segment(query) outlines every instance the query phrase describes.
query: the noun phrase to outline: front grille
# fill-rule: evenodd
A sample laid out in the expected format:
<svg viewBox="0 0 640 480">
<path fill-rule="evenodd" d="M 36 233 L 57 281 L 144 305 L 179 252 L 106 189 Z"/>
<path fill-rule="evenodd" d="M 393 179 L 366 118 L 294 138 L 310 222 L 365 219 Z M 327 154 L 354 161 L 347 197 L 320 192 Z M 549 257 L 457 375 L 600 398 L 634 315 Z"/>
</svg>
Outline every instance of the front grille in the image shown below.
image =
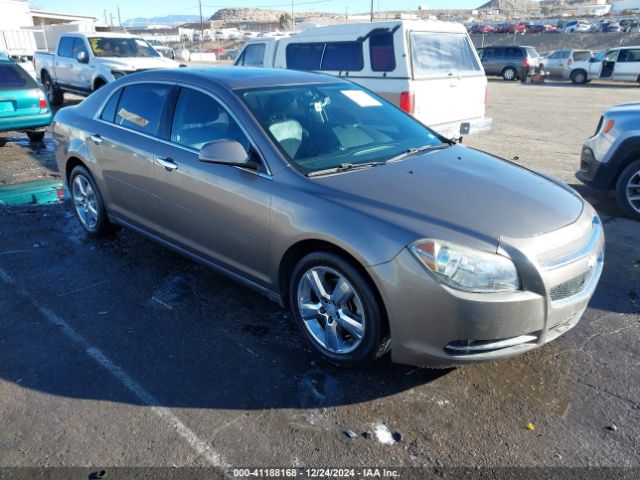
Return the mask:
<svg viewBox="0 0 640 480">
<path fill-rule="evenodd" d="M 601 238 L 602 230 L 599 218 L 597 216 L 593 218 L 590 232 L 586 235 L 573 239 L 568 242 L 540 252 L 536 253 L 536 259 L 539 265 L 546 269 L 552 269 L 570 263 L 593 253 L 597 248 Z"/>
<path fill-rule="evenodd" d="M 557 301 L 577 295 L 586 288 L 593 273 L 593 268 L 592 268 L 579 275 L 571 279 L 551 288 L 550 295 L 552 301 Z"/>
</svg>

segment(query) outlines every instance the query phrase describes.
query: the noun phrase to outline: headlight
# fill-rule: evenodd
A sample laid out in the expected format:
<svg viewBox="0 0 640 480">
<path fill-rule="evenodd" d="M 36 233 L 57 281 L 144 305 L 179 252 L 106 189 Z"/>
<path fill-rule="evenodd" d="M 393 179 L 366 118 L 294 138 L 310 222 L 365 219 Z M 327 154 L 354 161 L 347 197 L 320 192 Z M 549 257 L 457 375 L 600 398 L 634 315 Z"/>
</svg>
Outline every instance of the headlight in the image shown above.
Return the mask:
<svg viewBox="0 0 640 480">
<path fill-rule="evenodd" d="M 470 292 L 502 292 L 520 290 L 521 286 L 516 267 L 510 259 L 503 256 L 474 249 L 447 242 L 436 240 L 421 240 L 410 245 L 410 250 L 420 261 L 436 278 L 441 283 L 455 289 Z"/>
<path fill-rule="evenodd" d="M 127 73 L 128 72 L 113 70 L 111 73 L 116 80 L 126 75 Z"/>
</svg>

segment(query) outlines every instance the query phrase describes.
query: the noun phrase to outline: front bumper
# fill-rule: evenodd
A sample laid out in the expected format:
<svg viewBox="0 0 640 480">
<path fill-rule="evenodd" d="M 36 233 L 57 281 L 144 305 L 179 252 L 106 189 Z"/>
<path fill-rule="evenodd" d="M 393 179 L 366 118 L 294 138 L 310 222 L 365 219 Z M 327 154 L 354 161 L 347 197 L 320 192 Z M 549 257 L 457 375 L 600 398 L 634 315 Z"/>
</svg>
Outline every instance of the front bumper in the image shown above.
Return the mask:
<svg viewBox="0 0 640 480">
<path fill-rule="evenodd" d="M 389 318 L 392 343 L 392 361 L 399 363 L 432 367 L 445 367 L 505 358 L 539 347 L 558 337 L 576 325 L 586 308 L 601 275 L 604 257 L 604 236 L 600 225 L 593 226 L 592 219 L 597 218 L 592 208 L 587 205 L 580 219 L 573 224 L 557 231 L 531 239 L 501 239 L 500 252 L 509 255 L 517 265 L 524 289 L 516 292 L 484 294 L 457 291 L 439 284 L 406 248 L 390 262 L 370 267 L 369 271 L 379 287 Z"/>
</svg>

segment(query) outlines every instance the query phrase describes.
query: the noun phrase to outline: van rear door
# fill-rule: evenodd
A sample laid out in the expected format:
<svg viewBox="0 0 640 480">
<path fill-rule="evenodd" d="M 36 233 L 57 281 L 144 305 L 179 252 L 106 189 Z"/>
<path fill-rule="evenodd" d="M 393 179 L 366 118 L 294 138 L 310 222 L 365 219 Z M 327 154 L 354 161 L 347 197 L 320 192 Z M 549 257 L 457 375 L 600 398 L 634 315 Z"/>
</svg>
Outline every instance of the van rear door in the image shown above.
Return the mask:
<svg viewBox="0 0 640 480">
<path fill-rule="evenodd" d="M 409 36 L 412 71 L 411 90 L 414 96 L 414 116 L 424 123 L 445 135 L 457 135 L 460 131 L 460 124 L 484 118 L 485 110 L 487 79 L 471 41 L 466 33 L 436 33 L 420 31 L 410 31 Z"/>
</svg>

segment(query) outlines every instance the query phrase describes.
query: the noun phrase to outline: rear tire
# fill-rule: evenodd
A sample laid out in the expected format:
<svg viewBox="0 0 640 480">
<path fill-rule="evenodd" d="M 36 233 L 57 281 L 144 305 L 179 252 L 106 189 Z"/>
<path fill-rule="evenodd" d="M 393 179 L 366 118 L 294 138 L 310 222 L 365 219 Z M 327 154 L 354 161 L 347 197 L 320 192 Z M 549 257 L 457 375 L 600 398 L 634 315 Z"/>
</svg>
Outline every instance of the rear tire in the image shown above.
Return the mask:
<svg viewBox="0 0 640 480">
<path fill-rule="evenodd" d="M 54 85 L 48 73 L 43 71 L 42 76 L 42 81 L 44 89 L 48 99 L 51 106 L 57 106 L 61 105 L 64 101 L 64 96 L 63 92 Z"/>
<path fill-rule="evenodd" d="M 636 160 L 625 168 L 620 175 L 616 183 L 615 193 L 617 202 L 626 215 L 636 220 L 640 220 L 640 160 Z"/>
<path fill-rule="evenodd" d="M 579 70 L 572 73 L 570 78 L 571 80 L 574 84 L 583 84 L 587 83 L 587 77 L 586 73 L 580 70 Z"/>
<path fill-rule="evenodd" d="M 292 313 L 303 335 L 313 350 L 324 359 L 340 366 L 353 367 L 366 365 L 384 355 L 389 349 L 390 344 L 388 330 L 381 305 L 370 283 L 354 265 L 334 253 L 320 251 L 305 256 L 298 262 L 291 275 L 289 291 L 289 301 Z"/>
<path fill-rule="evenodd" d="M 511 67 L 507 67 L 502 71 L 502 76 L 505 81 L 512 81 L 516 79 L 517 77 L 517 72 L 515 68 Z"/>
<path fill-rule="evenodd" d="M 118 230 L 118 227 L 109 221 L 106 212 L 103 200 L 95 182 L 88 170 L 83 166 L 79 165 L 73 168 L 69 180 L 69 186 L 71 193 L 75 213 L 82 227 L 89 236 L 95 238 L 106 236 L 113 233 Z"/>
<path fill-rule="evenodd" d="M 27 131 L 26 133 L 28 137 L 31 142 L 40 142 L 44 139 L 45 135 L 45 131 Z"/>
</svg>

